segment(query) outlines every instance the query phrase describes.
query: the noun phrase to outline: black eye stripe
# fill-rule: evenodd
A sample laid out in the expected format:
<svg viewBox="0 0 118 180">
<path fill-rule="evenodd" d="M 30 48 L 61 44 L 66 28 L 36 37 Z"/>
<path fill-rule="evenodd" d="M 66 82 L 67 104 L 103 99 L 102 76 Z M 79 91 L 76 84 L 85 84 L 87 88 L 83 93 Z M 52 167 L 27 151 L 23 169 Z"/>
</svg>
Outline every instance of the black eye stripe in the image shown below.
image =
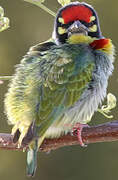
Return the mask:
<svg viewBox="0 0 118 180">
<path fill-rule="evenodd" d="M 84 21 L 81 20 L 80 22 L 87 27 L 88 27 L 88 23 Z"/>
<path fill-rule="evenodd" d="M 72 25 L 74 21 L 71 22 L 67 23 L 69 24 L 61 24 L 61 27 L 65 28 L 67 28 L 65 29 L 70 28 L 68 27 Z"/>
<path fill-rule="evenodd" d="M 89 27 L 94 26 L 92 25 L 96 24 L 96 21 L 93 21 L 89 23 Z"/>
<path fill-rule="evenodd" d="M 89 23 L 87 23 L 84 21 L 80 21 L 81 23 L 87 27 L 92 27 L 95 23 L 96 25 L 96 21 L 93 21 Z M 68 29 L 70 25 L 71 26 L 72 25 L 74 21 L 71 22 L 67 23 L 69 24 L 61 24 L 60 22 L 60 26 L 63 28 Z"/>
<path fill-rule="evenodd" d="M 89 23 L 87 23 L 84 21 L 80 21 L 81 23 L 87 27 L 92 27 L 95 23 L 96 25 L 96 21 L 93 21 Z"/>
</svg>

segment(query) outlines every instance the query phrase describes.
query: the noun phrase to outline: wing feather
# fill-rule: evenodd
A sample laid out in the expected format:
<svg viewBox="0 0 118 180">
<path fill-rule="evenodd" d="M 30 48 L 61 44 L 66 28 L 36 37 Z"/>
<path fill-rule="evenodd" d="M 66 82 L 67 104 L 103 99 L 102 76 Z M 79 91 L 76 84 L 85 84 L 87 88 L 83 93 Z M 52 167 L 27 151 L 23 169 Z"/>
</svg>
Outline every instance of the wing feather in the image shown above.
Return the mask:
<svg viewBox="0 0 118 180">
<path fill-rule="evenodd" d="M 66 44 L 62 46 L 57 46 L 53 43 L 46 43 L 43 47 L 43 45 L 31 48 L 29 53 L 25 56 L 20 65 L 17 66 L 15 75 L 11 82 L 10 87 L 5 100 L 5 105 L 8 116 L 10 123 L 14 125 L 13 130 L 14 134 L 19 128 L 19 130 L 22 136 L 21 140 L 26 133 L 27 135 L 28 128 L 35 120 L 35 125 L 37 129 L 37 135 L 40 137 L 45 137 L 44 134 L 46 131 L 53 123 L 55 121 L 61 120 L 62 114 L 69 108 L 73 106 L 79 99 L 83 92 L 88 86 L 89 82 L 91 81 L 93 69 L 95 64 L 94 59 L 91 52 L 84 48 L 78 45 L 72 45 Z"/>
<path fill-rule="evenodd" d="M 92 58 L 88 56 L 88 60 L 84 62 L 81 61 L 83 61 L 83 57 L 81 58 L 78 54 L 78 57 L 73 55 L 73 57 L 66 54 L 64 58 L 64 56 L 63 52 L 61 57 L 61 52 L 59 55 L 58 54 L 53 62 L 53 66 L 49 67 L 45 77 L 42 88 L 43 88 L 42 92 L 44 92 L 41 99 L 39 109 L 39 119 L 40 119 L 37 124 L 38 124 L 40 131 L 39 135 L 40 134 L 41 136 L 55 120 L 58 121 L 60 117 L 66 109 L 72 107 L 79 99 L 83 92 L 88 86 L 88 85 L 92 78 L 92 73 L 95 65 Z M 42 120 L 45 113 L 46 114 L 45 119 L 45 124 L 44 121 L 42 126 Z M 44 110 L 45 108 L 46 110 L 48 106 L 48 111 Z M 83 67 L 81 64 L 83 63 Z M 46 98 L 46 102 L 45 104 L 45 100 Z"/>
</svg>

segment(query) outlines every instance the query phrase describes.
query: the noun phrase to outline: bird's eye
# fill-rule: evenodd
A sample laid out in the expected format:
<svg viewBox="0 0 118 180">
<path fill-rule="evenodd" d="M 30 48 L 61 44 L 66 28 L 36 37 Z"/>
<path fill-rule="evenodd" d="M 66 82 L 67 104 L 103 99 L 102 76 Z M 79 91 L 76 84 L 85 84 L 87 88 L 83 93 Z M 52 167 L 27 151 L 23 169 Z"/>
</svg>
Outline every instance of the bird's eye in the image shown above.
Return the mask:
<svg viewBox="0 0 118 180">
<path fill-rule="evenodd" d="M 93 20 L 90 24 L 89 22 L 89 27 L 93 26 L 95 23 Z"/>
<path fill-rule="evenodd" d="M 84 21 L 80 20 L 80 21 L 84 26 L 88 27 L 88 23 Z"/>
<path fill-rule="evenodd" d="M 61 25 L 62 27 L 67 29 L 68 28 L 75 22 L 73 21 L 71 22 L 70 22 L 67 24 L 63 24 Z"/>
</svg>

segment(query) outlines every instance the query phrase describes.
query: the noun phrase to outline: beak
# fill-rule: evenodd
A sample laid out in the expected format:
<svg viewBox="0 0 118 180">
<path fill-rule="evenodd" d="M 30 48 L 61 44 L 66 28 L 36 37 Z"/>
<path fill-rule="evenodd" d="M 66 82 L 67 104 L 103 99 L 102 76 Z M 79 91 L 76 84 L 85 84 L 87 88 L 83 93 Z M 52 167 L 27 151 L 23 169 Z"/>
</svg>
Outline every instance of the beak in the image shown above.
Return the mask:
<svg viewBox="0 0 118 180">
<path fill-rule="evenodd" d="M 67 30 L 68 36 L 71 36 L 73 34 L 82 34 L 87 36 L 88 34 L 89 29 L 79 21 L 75 21 Z"/>
</svg>

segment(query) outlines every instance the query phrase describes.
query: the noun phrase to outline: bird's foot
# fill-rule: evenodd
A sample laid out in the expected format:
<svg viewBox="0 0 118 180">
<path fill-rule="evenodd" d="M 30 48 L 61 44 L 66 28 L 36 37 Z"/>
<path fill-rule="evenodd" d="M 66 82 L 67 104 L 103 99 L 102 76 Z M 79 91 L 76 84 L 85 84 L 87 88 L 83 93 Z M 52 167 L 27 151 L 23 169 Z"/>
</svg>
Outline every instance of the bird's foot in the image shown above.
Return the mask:
<svg viewBox="0 0 118 180">
<path fill-rule="evenodd" d="M 76 130 L 77 131 L 77 135 L 80 146 L 85 147 L 86 147 L 88 146 L 84 144 L 82 138 L 82 131 L 84 127 L 90 127 L 86 124 L 77 123 L 74 127 L 72 132 L 74 132 Z"/>
</svg>

